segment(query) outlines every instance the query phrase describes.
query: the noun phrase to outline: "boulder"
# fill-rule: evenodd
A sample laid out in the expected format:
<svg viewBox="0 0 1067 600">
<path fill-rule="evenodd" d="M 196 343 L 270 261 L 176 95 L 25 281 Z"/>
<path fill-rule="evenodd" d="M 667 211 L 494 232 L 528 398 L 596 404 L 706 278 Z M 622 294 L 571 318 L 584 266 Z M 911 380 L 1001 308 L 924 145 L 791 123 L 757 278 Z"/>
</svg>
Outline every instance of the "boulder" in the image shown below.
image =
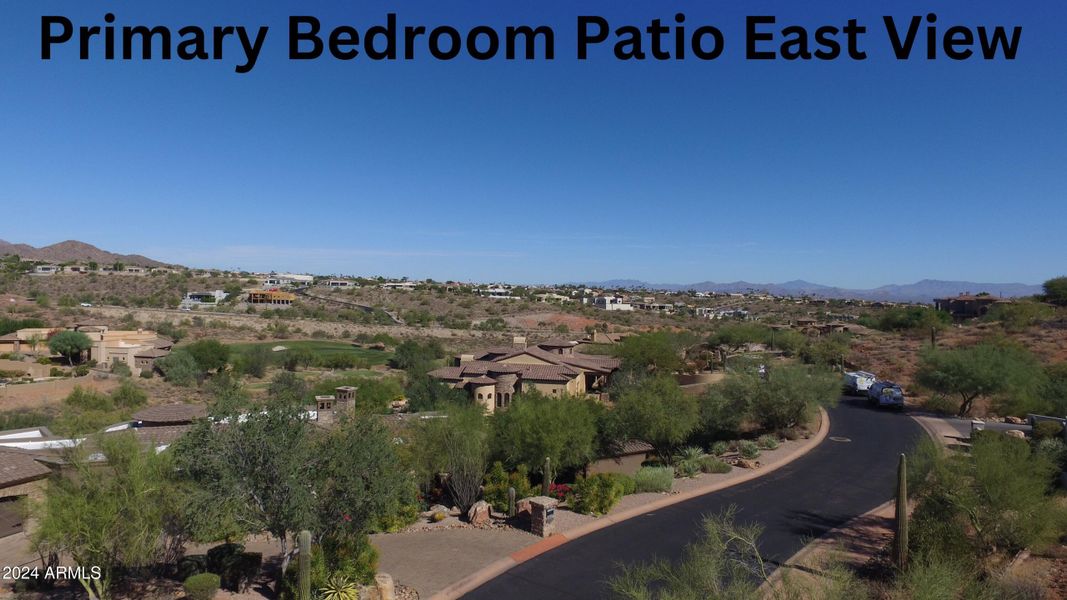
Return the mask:
<svg viewBox="0 0 1067 600">
<path fill-rule="evenodd" d="M 491 505 L 483 500 L 475 503 L 469 510 L 467 514 L 468 520 L 471 524 L 477 526 L 488 525 L 491 520 Z"/>
<path fill-rule="evenodd" d="M 761 467 L 761 463 L 757 460 L 741 459 L 740 458 L 733 462 L 733 465 L 741 468 L 752 469 L 757 469 Z"/>
<path fill-rule="evenodd" d="M 1026 423 L 1024 419 L 1017 417 L 1012 416 L 1008 416 L 1004 418 L 1004 422 L 1009 424 L 1018 425 L 1022 425 Z"/>
<path fill-rule="evenodd" d="M 1003 433 L 1008 436 L 1026 440 L 1025 432 L 1018 430 L 1008 430 Z"/>
</svg>

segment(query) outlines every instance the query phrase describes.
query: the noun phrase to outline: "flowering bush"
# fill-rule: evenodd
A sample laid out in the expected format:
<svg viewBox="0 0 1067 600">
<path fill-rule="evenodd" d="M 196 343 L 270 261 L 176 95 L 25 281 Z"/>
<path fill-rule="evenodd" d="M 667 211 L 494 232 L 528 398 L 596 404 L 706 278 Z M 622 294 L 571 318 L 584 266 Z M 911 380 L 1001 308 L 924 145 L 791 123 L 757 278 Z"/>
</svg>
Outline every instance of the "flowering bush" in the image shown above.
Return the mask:
<svg viewBox="0 0 1067 600">
<path fill-rule="evenodd" d="M 566 496 L 572 492 L 571 485 L 554 483 L 550 485 L 548 496 L 554 498 L 562 502 L 566 497 Z"/>
</svg>

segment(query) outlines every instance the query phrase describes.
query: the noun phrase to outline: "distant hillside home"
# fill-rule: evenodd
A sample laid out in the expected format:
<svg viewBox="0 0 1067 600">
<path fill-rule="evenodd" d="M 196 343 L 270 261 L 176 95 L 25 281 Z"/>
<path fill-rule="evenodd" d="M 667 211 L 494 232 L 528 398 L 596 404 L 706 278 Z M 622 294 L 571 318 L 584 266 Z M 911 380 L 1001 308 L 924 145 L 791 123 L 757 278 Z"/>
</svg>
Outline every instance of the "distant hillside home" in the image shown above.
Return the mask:
<svg viewBox="0 0 1067 600">
<path fill-rule="evenodd" d="M 616 296 L 599 296 L 593 299 L 593 304 L 595 308 L 611 311 L 632 311 L 634 306 L 624 301 L 624 298 Z"/>
<path fill-rule="evenodd" d="M 416 289 L 417 285 L 415 282 L 409 281 L 404 281 L 402 282 L 390 282 L 382 283 L 378 286 L 383 289 L 406 290 L 408 291 Z"/>
<path fill-rule="evenodd" d="M 606 388 L 614 372 L 619 368 L 621 362 L 618 358 L 581 354 L 573 350 L 579 343 L 565 340 L 548 340 L 535 346 L 496 348 L 457 357 L 455 365 L 430 371 L 429 376 L 451 384 L 453 388 L 466 390 L 471 398 L 491 412 L 509 407 L 514 394 L 525 391 L 537 390 L 549 396 L 596 394 Z"/>
<path fill-rule="evenodd" d="M 273 290 L 255 291 L 248 292 L 247 301 L 250 304 L 264 304 L 278 306 L 290 306 L 295 299 L 295 294 L 274 289 Z"/>
<path fill-rule="evenodd" d="M 940 311 L 948 312 L 955 319 L 964 319 L 975 318 L 983 316 L 989 311 L 990 307 L 999 302 L 1011 302 L 989 295 L 982 295 L 960 294 L 960 296 L 934 299 L 935 308 Z"/>
<path fill-rule="evenodd" d="M 62 267 L 54 264 L 44 264 L 35 266 L 34 270 L 31 274 L 40 275 L 53 275 L 62 271 Z"/>
<path fill-rule="evenodd" d="M 560 304 L 574 301 L 571 297 L 555 293 L 542 293 L 534 295 L 538 302 L 547 303 L 558 303 Z"/>
<path fill-rule="evenodd" d="M 282 273 L 278 274 L 272 274 L 265 279 L 262 286 L 265 288 L 289 286 L 300 286 L 311 285 L 315 278 L 311 275 L 306 275 L 287 273 Z"/>
<path fill-rule="evenodd" d="M 203 306 L 216 306 L 227 298 L 228 294 L 221 290 L 213 290 L 215 291 L 195 292 L 187 292 L 178 306 L 182 309 L 191 309 Z"/>
<path fill-rule="evenodd" d="M 106 325 L 77 325 L 75 330 L 86 334 L 92 342 L 88 358 L 96 361 L 97 365 L 109 369 L 117 362 L 127 363 L 134 375 L 138 376 L 144 370 L 154 369 L 155 361 L 169 354 L 173 346 L 173 341 L 159 335 L 154 331 L 141 329 L 135 330 L 112 330 Z"/>
</svg>

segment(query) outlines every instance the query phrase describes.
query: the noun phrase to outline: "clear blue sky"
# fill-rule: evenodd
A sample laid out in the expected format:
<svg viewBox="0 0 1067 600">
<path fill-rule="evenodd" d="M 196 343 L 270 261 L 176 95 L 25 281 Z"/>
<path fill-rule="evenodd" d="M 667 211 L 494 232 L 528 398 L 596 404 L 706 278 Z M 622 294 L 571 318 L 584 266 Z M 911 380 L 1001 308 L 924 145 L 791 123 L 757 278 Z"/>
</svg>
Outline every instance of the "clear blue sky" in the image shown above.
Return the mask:
<svg viewBox="0 0 1067 600">
<path fill-rule="evenodd" d="M 8 0 L 0 11 L 0 205 L 0 239 L 42 245 L 70 238 L 189 265 L 398 276 L 539 282 L 636 278 L 657 282 L 808 280 L 858 288 L 930 278 L 1035 283 L 1064 272 L 1067 253 L 1067 4 L 1049 1 L 934 0 L 894 2 L 669 0 L 625 2 L 192 0 L 173 2 Z M 377 24 L 392 9 L 403 25 L 547 24 L 557 32 L 554 61 L 351 61 L 288 61 L 287 15 L 312 14 L 328 26 Z M 75 41 L 58 50 L 52 62 L 40 61 L 40 16 L 67 15 L 77 25 L 100 25 L 110 9 L 120 25 L 270 25 L 264 52 L 251 74 L 234 74 L 240 47 L 231 42 L 220 62 L 77 61 Z M 615 26 L 672 18 L 685 11 L 690 29 L 707 22 L 723 29 L 727 46 L 719 60 L 620 62 L 605 44 L 583 63 L 575 59 L 576 15 L 603 14 Z M 1024 26 L 1016 61 L 893 60 L 881 15 L 907 17 L 936 10 L 939 24 Z M 854 17 L 869 28 L 860 45 L 870 56 L 863 62 L 744 61 L 744 15 L 775 14 L 780 25 L 839 25 Z"/>
</svg>

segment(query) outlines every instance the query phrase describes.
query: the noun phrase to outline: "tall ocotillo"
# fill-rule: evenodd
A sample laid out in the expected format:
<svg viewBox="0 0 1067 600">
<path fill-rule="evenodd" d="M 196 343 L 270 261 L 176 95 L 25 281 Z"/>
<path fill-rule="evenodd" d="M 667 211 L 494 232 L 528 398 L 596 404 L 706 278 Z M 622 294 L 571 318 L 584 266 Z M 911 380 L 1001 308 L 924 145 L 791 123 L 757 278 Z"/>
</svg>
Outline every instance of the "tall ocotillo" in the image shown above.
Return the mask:
<svg viewBox="0 0 1067 600">
<path fill-rule="evenodd" d="M 894 560 L 898 569 L 904 569 L 907 563 L 908 545 L 907 485 L 907 477 L 906 456 L 902 453 L 899 458 L 896 498 L 896 527 L 894 541 Z"/>
<path fill-rule="evenodd" d="M 543 470 L 542 493 L 543 496 L 547 496 L 550 491 L 550 487 L 552 480 L 552 466 L 550 457 L 546 457 Z"/>
<path fill-rule="evenodd" d="M 311 600 L 310 560 L 311 548 L 311 533 L 307 530 L 301 530 L 298 535 L 298 580 L 299 600 Z"/>
</svg>

